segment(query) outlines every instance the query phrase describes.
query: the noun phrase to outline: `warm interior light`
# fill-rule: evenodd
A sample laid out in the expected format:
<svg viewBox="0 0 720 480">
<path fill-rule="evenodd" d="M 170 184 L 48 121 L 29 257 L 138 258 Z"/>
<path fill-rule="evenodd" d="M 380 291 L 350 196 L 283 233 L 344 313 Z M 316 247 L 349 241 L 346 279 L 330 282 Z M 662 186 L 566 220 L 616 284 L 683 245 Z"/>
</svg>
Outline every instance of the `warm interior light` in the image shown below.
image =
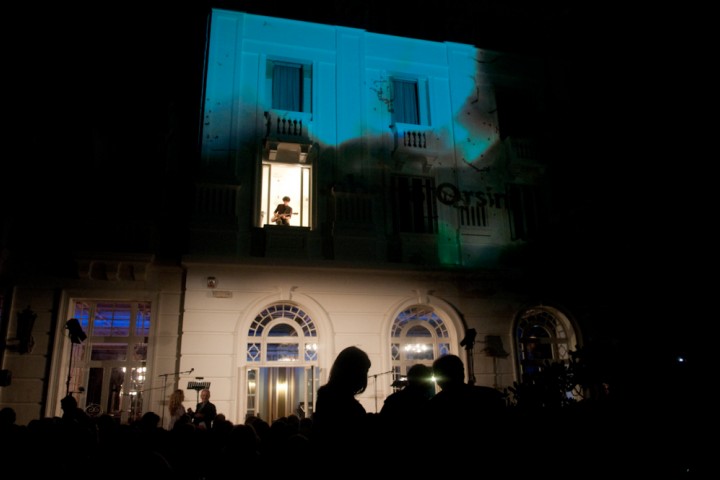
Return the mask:
<svg viewBox="0 0 720 480">
<path fill-rule="evenodd" d="M 410 352 L 419 353 L 427 351 L 430 347 L 426 344 L 408 344 L 403 347 L 406 352 Z"/>
</svg>

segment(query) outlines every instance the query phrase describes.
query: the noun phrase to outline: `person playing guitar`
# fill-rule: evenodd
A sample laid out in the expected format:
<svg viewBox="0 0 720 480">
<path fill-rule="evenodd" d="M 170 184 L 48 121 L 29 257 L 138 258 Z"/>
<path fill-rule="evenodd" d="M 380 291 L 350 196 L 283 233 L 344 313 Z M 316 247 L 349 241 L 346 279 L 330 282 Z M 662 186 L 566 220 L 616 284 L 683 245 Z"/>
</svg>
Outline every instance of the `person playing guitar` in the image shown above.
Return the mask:
<svg viewBox="0 0 720 480">
<path fill-rule="evenodd" d="M 286 196 L 282 199 L 284 203 L 277 205 L 277 206 L 274 212 L 274 217 L 270 220 L 278 225 L 290 225 L 290 220 L 292 213 L 292 207 L 289 207 L 290 197 Z"/>
</svg>

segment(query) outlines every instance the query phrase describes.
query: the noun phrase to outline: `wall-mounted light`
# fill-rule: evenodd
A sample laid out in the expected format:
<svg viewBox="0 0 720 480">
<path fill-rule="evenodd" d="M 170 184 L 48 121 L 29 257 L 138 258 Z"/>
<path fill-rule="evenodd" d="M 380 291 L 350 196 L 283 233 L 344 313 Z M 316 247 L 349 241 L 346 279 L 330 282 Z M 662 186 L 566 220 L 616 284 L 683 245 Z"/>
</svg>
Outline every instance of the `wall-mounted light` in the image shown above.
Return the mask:
<svg viewBox="0 0 720 480">
<path fill-rule="evenodd" d="M 217 284 L 217 280 L 216 277 L 212 276 L 208 277 L 207 278 L 207 287 L 210 288 L 216 288 Z"/>
</svg>

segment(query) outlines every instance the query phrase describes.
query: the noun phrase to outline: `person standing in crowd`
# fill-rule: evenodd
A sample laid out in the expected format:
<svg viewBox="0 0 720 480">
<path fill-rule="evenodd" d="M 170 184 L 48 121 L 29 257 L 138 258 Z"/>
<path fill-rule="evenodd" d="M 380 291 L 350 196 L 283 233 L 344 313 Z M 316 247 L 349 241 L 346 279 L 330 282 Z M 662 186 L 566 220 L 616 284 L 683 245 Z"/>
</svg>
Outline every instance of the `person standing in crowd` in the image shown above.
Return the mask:
<svg viewBox="0 0 720 480">
<path fill-rule="evenodd" d="M 190 411 L 193 420 L 193 424 L 200 428 L 211 429 L 213 421 L 214 421 L 217 415 L 217 410 L 215 405 L 210 400 L 210 389 L 203 389 L 200 393 L 200 402 L 197 404 L 194 412 Z"/>
<path fill-rule="evenodd" d="M 313 427 L 313 439 L 323 451 L 330 452 L 332 458 L 351 461 L 350 465 L 357 465 L 360 460 L 365 459 L 374 424 L 363 406 L 355 397 L 366 390 L 371 362 L 366 352 L 355 346 L 351 346 L 342 350 L 336 358 L 331 368 L 328 381 L 317 390 L 316 407 L 312 415 Z"/>
<path fill-rule="evenodd" d="M 407 370 L 407 384 L 401 389 L 389 395 L 385 400 L 382 408 L 379 413 L 383 422 L 399 430 L 405 430 L 421 423 L 422 415 L 429 399 L 436 393 L 432 377 L 432 370 L 429 366 L 422 364 L 415 364 Z"/>
<path fill-rule="evenodd" d="M 446 354 L 436 359 L 432 365 L 434 379 L 441 390 L 428 401 L 427 416 L 428 432 L 432 438 L 443 438 L 442 442 L 437 445 L 438 454 L 453 456 L 460 458 L 472 458 L 482 451 L 484 458 L 493 459 L 492 467 L 499 470 L 487 470 L 493 474 L 501 475 L 499 469 L 507 465 L 502 461 L 498 461 L 504 453 L 504 446 L 508 440 L 503 428 L 506 417 L 506 405 L 504 393 L 491 387 L 471 384 L 465 382 L 465 370 L 463 362 L 456 354 Z"/>
<path fill-rule="evenodd" d="M 169 402 L 169 406 L 170 418 L 168 428 L 168 430 L 172 430 L 174 426 L 182 417 L 186 415 L 186 410 L 183 404 L 184 400 L 184 391 L 181 389 L 177 389 L 170 395 Z"/>
</svg>

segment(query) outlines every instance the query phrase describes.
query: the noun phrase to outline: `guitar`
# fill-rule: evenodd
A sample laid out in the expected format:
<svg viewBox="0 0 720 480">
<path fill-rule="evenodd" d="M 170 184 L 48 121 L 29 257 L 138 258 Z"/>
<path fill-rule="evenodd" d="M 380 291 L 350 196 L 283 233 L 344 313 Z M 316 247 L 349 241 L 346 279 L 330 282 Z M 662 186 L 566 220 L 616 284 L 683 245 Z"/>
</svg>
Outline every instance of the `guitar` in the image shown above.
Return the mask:
<svg viewBox="0 0 720 480">
<path fill-rule="evenodd" d="M 291 214 L 282 214 L 276 213 L 270 222 L 273 223 L 274 223 L 281 219 L 287 219 L 289 220 L 291 216 Z"/>
</svg>

